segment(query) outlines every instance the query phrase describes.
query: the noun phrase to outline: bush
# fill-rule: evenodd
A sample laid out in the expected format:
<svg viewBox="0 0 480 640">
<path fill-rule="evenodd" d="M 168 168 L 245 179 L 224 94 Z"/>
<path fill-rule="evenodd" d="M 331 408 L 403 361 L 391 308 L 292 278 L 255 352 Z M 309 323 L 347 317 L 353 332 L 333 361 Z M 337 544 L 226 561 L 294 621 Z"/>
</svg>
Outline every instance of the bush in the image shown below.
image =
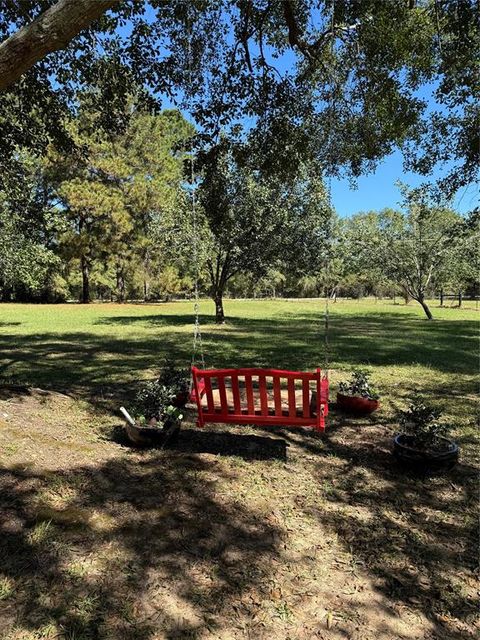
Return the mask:
<svg viewBox="0 0 480 640">
<path fill-rule="evenodd" d="M 172 405 L 172 390 L 159 382 L 158 379 L 144 384 L 136 394 L 133 407 L 135 417 L 140 419 L 143 417 L 147 422 L 154 417 L 157 421 L 161 421 L 168 407 Z"/>
<path fill-rule="evenodd" d="M 350 381 L 346 382 L 340 382 L 339 389 L 342 394 L 352 396 L 358 396 L 371 399 L 378 399 L 379 395 L 369 382 L 370 375 L 366 370 L 358 369 L 354 369 Z"/>
<path fill-rule="evenodd" d="M 451 429 L 451 425 L 439 421 L 442 414 L 440 410 L 426 403 L 418 396 L 411 400 L 408 410 L 401 411 L 399 420 L 404 434 L 411 437 L 416 447 L 423 449 L 431 449 L 444 448 L 444 444 L 441 439 L 447 437 Z"/>
<path fill-rule="evenodd" d="M 188 369 L 178 368 L 172 360 L 167 360 L 158 379 L 145 383 L 137 392 L 133 405 L 134 416 L 139 423 L 145 422 L 149 423 L 153 421 L 159 428 L 167 423 L 178 422 L 183 417 L 178 405 L 182 403 L 181 395 L 186 398 L 190 388 L 190 373 Z"/>
<path fill-rule="evenodd" d="M 188 393 L 190 389 L 190 370 L 186 368 L 179 368 L 172 359 L 166 360 L 161 373 L 157 381 L 162 385 L 171 389 L 173 396 Z"/>
</svg>

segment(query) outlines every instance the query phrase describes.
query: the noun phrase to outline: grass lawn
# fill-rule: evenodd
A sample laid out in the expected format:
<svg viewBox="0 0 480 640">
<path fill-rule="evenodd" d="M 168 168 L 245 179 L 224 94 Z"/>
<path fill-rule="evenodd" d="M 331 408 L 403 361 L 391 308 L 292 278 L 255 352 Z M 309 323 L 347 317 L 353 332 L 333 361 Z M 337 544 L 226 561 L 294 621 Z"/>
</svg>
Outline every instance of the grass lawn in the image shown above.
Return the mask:
<svg viewBox="0 0 480 640">
<path fill-rule="evenodd" d="M 433 302 L 434 323 L 424 320 L 420 306 L 369 301 L 340 301 L 330 306 L 329 360 L 333 390 L 354 366 L 367 365 L 382 396 L 382 408 L 370 418 L 354 420 L 333 412 L 322 440 L 304 431 L 213 425 L 199 433 L 190 415 L 177 441 L 162 450 L 138 451 L 116 441 L 119 420 L 114 410 L 127 401 L 137 380 L 153 376 L 167 354 L 188 365 L 192 347 L 192 304 L 184 302 L 154 305 L 0 305 L 0 494 L 2 498 L 0 549 L 0 639 L 35 640 L 40 638 L 157 640 L 174 638 L 263 639 L 437 640 L 475 637 L 477 541 L 478 443 L 475 418 L 478 383 L 478 314 L 474 308 L 437 308 Z M 212 325 L 213 304 L 202 302 L 202 330 L 207 366 L 266 366 L 307 370 L 324 364 L 322 303 L 317 301 L 226 301 L 227 325 Z M 388 449 L 396 429 L 395 412 L 417 388 L 444 408 L 462 452 L 461 462 L 449 475 L 425 480 L 405 475 L 393 464 Z"/>
</svg>

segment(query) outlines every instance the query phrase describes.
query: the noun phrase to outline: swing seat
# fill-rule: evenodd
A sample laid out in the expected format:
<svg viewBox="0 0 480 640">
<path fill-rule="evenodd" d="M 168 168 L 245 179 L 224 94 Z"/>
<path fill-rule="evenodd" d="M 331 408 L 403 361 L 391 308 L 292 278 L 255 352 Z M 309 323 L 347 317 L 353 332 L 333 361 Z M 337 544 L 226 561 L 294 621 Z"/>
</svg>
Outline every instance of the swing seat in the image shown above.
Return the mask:
<svg viewBox="0 0 480 640">
<path fill-rule="evenodd" d="M 328 413 L 328 379 L 323 377 L 319 367 L 314 373 L 258 368 L 226 369 L 215 369 L 201 370 L 194 366 L 192 370 L 193 389 L 189 400 L 196 403 L 198 411 L 197 425 L 202 428 L 205 423 L 224 423 L 313 427 L 320 432 L 325 431 L 325 418 Z"/>
</svg>

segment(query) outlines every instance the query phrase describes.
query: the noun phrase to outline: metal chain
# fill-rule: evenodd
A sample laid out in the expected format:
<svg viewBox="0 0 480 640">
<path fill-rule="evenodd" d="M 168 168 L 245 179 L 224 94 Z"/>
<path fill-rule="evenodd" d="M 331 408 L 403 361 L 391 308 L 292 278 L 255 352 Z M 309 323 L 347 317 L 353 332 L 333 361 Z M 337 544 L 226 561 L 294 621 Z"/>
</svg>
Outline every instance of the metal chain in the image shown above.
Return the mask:
<svg viewBox="0 0 480 640">
<path fill-rule="evenodd" d="M 328 381 L 329 373 L 329 339 L 330 317 L 329 295 L 330 273 L 331 243 L 331 220 L 329 216 L 327 234 L 326 278 L 325 304 L 324 315 L 324 376 Z M 334 45 L 335 33 L 334 29 L 335 13 L 335 0 L 332 0 L 331 19 L 331 51 L 333 60 Z M 332 208 L 332 178 L 329 174 L 327 193 L 327 200 L 330 211 Z M 332 135 L 332 114 L 330 114 L 328 138 L 330 144 Z M 332 90 L 331 97 L 331 106 L 334 107 L 334 95 Z"/>
<path fill-rule="evenodd" d="M 191 365 L 195 365 L 197 361 L 197 353 L 199 353 L 202 369 L 205 369 L 203 346 L 200 323 L 199 274 L 198 237 L 198 229 L 196 209 L 196 194 L 193 141 L 190 150 L 191 155 L 190 160 L 191 176 L 190 174 L 191 188 L 192 218 L 192 232 L 193 236 L 192 241 L 194 268 L 194 318 L 193 341 L 193 347 Z M 190 24 L 190 35 L 188 47 L 189 80 L 191 86 L 192 84 L 192 24 Z"/>
<path fill-rule="evenodd" d="M 327 244 L 326 267 L 326 284 L 325 299 L 324 322 L 324 376 L 327 380 L 329 376 L 329 333 L 330 319 L 329 296 L 330 272 L 330 259 L 331 225 L 331 221 L 329 218 L 327 232 Z M 331 209 L 331 176 L 329 178 L 327 193 L 327 200 L 330 211 Z"/>
<path fill-rule="evenodd" d="M 194 284 L 194 314 L 195 318 L 194 323 L 192 365 L 196 363 L 197 350 L 199 351 L 202 368 L 205 369 L 203 346 L 200 324 L 199 278 L 198 239 L 198 230 L 196 210 L 195 186 L 194 182 L 195 178 L 194 171 L 193 144 L 191 152 L 191 181 L 192 193 L 191 197 L 192 203 L 192 221 L 193 245 L 194 275 L 195 279 Z"/>
</svg>

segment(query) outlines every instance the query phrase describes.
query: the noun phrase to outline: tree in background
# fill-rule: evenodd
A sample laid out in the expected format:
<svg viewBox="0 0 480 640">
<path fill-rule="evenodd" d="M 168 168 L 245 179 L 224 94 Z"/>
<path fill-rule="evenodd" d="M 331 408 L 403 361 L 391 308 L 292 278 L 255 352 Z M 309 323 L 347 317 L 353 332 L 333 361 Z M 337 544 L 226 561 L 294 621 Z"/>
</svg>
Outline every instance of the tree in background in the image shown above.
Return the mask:
<svg viewBox="0 0 480 640">
<path fill-rule="evenodd" d="M 191 252 L 187 246 L 188 234 L 189 200 L 185 185 L 185 166 L 189 153 L 187 142 L 194 133 L 194 127 L 176 110 L 166 110 L 158 115 L 139 113 L 133 118 L 126 132 L 115 146 L 115 154 L 123 156 L 129 168 L 130 177 L 123 189 L 126 206 L 134 223 L 134 233 L 130 235 L 120 254 L 125 255 L 129 250 L 133 253 L 130 262 L 142 267 L 144 298 L 148 298 L 151 285 L 169 295 L 176 293 L 190 283 L 191 265 L 187 262 Z M 177 271 L 178 286 L 165 288 L 165 283 L 172 282 L 171 266 Z"/>
<path fill-rule="evenodd" d="M 17 299 L 35 299 L 45 301 L 55 301 L 55 296 L 44 296 L 43 293 L 49 279 L 56 270 L 60 261 L 56 255 L 42 243 L 30 237 L 23 228 L 23 221 L 11 213 L 0 204 L 0 301 L 10 301 L 15 291 Z M 61 283 L 53 278 L 51 290 L 58 293 Z"/>
<path fill-rule="evenodd" d="M 106 185 L 92 180 L 85 176 L 65 181 L 60 185 L 59 194 L 63 201 L 70 224 L 69 229 L 62 235 L 61 240 L 65 257 L 78 259 L 80 265 L 82 281 L 81 302 L 86 303 L 90 302 L 91 297 L 90 288 L 90 276 L 93 265 L 107 257 L 110 251 L 120 244 L 122 240 L 133 228 L 129 215 L 124 205 L 121 195 L 117 190 Z"/>
<path fill-rule="evenodd" d="M 245 148 L 236 149 L 225 138 L 203 160 L 202 180 L 199 190 L 199 199 L 208 227 L 208 234 L 204 241 L 207 246 L 206 267 L 210 282 L 210 294 L 215 304 L 215 315 L 217 324 L 225 321 L 223 299 L 228 283 L 236 274 L 249 275 L 253 283 L 258 283 L 270 273 L 280 259 L 289 261 L 298 270 L 318 262 L 323 246 L 326 224 L 331 214 L 320 178 L 309 174 L 305 167 L 300 167 L 294 180 L 290 185 L 269 174 L 265 175 L 258 168 L 258 159 L 254 153 L 248 153 Z"/>
<path fill-rule="evenodd" d="M 57 254 L 57 232 L 62 229 L 63 219 L 52 205 L 52 189 L 45 177 L 42 162 L 25 152 L 19 152 L 16 165 L 16 172 L 8 174 L 8 184 L 6 189 L 0 192 L 0 300 L 9 300 L 13 297 L 19 300 L 29 300 L 54 301 L 64 295 L 66 284 L 59 273 L 60 259 Z"/>
<path fill-rule="evenodd" d="M 435 273 L 434 280 L 436 288 L 442 290 L 446 289 L 458 293 L 460 306 L 462 299 L 462 291 L 467 291 L 478 297 L 480 290 L 479 284 L 480 272 L 480 236 L 479 211 L 475 210 L 466 220 L 460 232 L 453 243 L 449 257 Z"/>
<path fill-rule="evenodd" d="M 341 221 L 339 232 L 339 247 L 343 268 L 340 281 L 342 292 L 355 297 L 361 297 L 365 295 L 382 295 L 393 288 L 393 282 L 386 272 L 380 256 L 378 254 L 378 248 L 381 238 L 378 215 L 376 212 L 367 212 L 357 214 Z"/>
<path fill-rule="evenodd" d="M 177 111 L 167 111 L 157 116 L 139 113 L 132 117 L 129 126 L 123 135 L 108 136 L 96 127 L 96 112 L 84 111 L 75 123 L 77 143 L 83 152 L 75 156 L 54 154 L 50 171 L 58 182 L 57 191 L 62 201 L 62 207 L 70 223 L 60 240 L 65 258 L 78 260 L 82 276 L 82 302 L 90 301 L 90 276 L 93 266 L 103 264 L 105 270 L 115 273 L 117 299 L 124 302 L 127 292 L 127 276 L 131 279 L 140 265 L 143 270 L 144 294 L 148 293 L 148 279 L 157 262 L 163 258 L 162 251 L 168 239 L 168 229 L 172 228 L 186 201 L 182 187 L 185 150 L 180 149 L 192 132 L 192 128 Z"/>
<path fill-rule="evenodd" d="M 462 239 L 465 222 L 459 215 L 447 207 L 439 205 L 431 199 L 431 195 L 427 189 L 420 188 L 409 191 L 404 189 L 405 213 L 387 209 L 374 216 L 378 221 L 376 235 L 368 240 L 365 249 L 371 257 L 371 264 L 377 265 L 385 275 L 401 285 L 410 297 L 420 303 L 429 321 L 433 318 L 431 311 L 426 301 L 426 295 L 437 273 L 441 272 L 454 256 Z"/>
</svg>

